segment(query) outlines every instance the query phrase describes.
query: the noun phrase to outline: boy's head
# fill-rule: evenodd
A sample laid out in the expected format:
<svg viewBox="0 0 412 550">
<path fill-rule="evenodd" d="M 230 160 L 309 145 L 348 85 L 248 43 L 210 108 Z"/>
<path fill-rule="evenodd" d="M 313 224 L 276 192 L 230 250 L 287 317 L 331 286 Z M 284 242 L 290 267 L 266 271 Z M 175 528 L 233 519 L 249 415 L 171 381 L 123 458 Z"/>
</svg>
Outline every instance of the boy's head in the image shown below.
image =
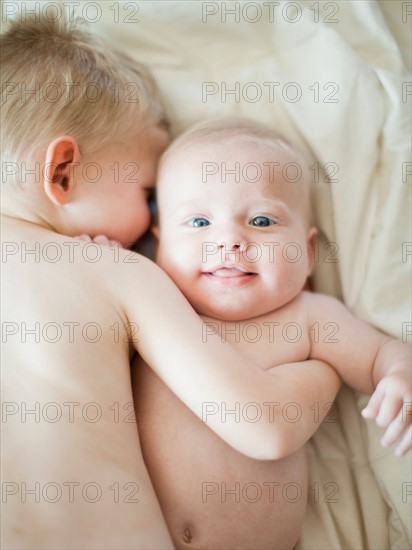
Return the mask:
<svg viewBox="0 0 412 550">
<path fill-rule="evenodd" d="M 138 129 L 143 132 L 146 127 L 159 125 L 164 119 L 164 113 L 155 83 L 148 69 L 125 54 L 104 43 L 99 37 L 89 32 L 80 19 L 71 20 L 67 17 L 46 18 L 28 14 L 23 20 L 11 21 L 1 38 L 2 98 L 2 156 L 8 160 L 20 161 L 29 158 L 35 147 L 47 147 L 52 140 L 61 135 L 70 135 L 75 139 L 84 155 L 92 155 L 114 141 L 121 141 Z"/>
<path fill-rule="evenodd" d="M 48 11 L 48 17 L 28 16 L 22 21 L 13 21 L 1 37 L 2 98 L 2 132 L 1 155 L 8 176 L 3 189 L 7 194 L 25 193 L 27 203 L 35 204 L 40 217 L 45 217 L 57 231 L 71 235 L 82 233 L 103 233 L 127 245 L 142 234 L 149 224 L 145 190 L 154 185 L 157 161 L 167 142 L 164 113 L 155 83 L 147 68 L 108 45 L 82 27 L 81 20 L 69 21 L 67 17 L 51 18 Z"/>
<path fill-rule="evenodd" d="M 233 321 L 255 317 L 277 309 L 292 300 L 302 289 L 313 265 L 313 247 L 317 232 L 311 225 L 309 198 L 310 172 L 304 158 L 295 147 L 267 127 L 242 119 L 196 125 L 175 141 L 166 152 L 160 164 L 158 182 L 159 228 L 158 263 L 172 278 L 198 312 L 220 319 Z"/>
</svg>

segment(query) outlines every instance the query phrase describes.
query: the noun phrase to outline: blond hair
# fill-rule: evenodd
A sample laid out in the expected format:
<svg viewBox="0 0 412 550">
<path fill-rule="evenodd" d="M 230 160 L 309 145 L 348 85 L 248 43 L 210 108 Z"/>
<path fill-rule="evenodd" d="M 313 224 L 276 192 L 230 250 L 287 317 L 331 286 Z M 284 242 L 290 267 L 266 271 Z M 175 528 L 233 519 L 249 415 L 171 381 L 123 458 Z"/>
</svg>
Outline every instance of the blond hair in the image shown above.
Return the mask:
<svg viewBox="0 0 412 550">
<path fill-rule="evenodd" d="M 2 135 L 1 154 L 2 160 L 15 161 L 29 159 L 36 148 L 46 147 L 51 140 L 61 135 L 69 135 L 77 141 L 82 154 L 92 154 L 109 143 L 122 139 L 135 129 L 143 130 L 145 126 L 165 124 L 165 117 L 155 82 L 147 68 L 130 57 L 105 45 L 103 41 L 83 28 L 83 21 L 79 19 L 69 20 L 63 13 L 61 17 L 45 19 L 37 15 L 27 16 L 24 21 L 13 20 L 0 39 L 2 99 L 1 110 L 1 125 Z"/>
</svg>

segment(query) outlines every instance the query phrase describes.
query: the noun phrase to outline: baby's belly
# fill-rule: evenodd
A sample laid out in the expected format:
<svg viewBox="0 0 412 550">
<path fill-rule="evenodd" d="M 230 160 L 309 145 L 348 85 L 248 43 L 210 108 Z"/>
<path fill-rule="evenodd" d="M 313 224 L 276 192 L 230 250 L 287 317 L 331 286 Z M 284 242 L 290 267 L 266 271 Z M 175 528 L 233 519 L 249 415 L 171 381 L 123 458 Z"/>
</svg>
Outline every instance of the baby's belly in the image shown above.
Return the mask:
<svg viewBox="0 0 412 550">
<path fill-rule="evenodd" d="M 136 391 L 135 396 L 140 436 L 144 457 L 176 548 L 217 549 L 280 549 L 292 548 L 298 539 L 306 507 L 307 493 L 307 463 L 304 449 L 284 459 L 276 461 L 260 461 L 249 458 L 231 448 L 194 415 L 163 383 L 147 366 L 140 369 L 135 380 Z"/>
</svg>

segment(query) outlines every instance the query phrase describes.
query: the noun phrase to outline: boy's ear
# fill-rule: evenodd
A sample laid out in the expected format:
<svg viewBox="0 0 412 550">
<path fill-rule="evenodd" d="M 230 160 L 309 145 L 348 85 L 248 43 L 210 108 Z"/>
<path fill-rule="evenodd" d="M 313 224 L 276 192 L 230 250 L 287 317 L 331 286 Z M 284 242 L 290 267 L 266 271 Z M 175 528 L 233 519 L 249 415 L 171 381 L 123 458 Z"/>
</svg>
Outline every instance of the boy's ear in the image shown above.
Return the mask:
<svg viewBox="0 0 412 550">
<path fill-rule="evenodd" d="M 318 232 L 316 228 L 312 226 L 309 230 L 307 240 L 307 246 L 309 263 L 308 268 L 308 276 L 311 274 L 315 260 L 315 250 L 317 239 Z"/>
<path fill-rule="evenodd" d="M 74 166 L 80 163 L 81 157 L 77 143 L 74 139 L 69 136 L 62 136 L 57 138 L 49 144 L 46 153 L 46 162 L 44 178 L 44 190 L 49 199 L 55 204 L 59 206 L 70 202 L 74 185 Z"/>
</svg>

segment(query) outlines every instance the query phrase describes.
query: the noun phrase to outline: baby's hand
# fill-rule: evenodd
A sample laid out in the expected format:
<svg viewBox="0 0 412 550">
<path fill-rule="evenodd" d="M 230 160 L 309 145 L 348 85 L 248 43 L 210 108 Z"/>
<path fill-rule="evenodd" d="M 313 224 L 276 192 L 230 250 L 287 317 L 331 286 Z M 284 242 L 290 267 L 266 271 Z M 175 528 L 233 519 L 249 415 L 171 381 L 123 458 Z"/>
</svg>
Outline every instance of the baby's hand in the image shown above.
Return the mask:
<svg viewBox="0 0 412 550">
<path fill-rule="evenodd" d="M 91 235 L 83 234 L 79 236 L 74 237 L 76 238 L 83 241 L 88 242 L 93 242 L 100 245 L 107 246 L 113 246 L 111 247 L 117 246 L 121 248 L 123 248 L 121 244 L 117 241 L 108 239 L 107 237 L 103 235 L 99 235 L 92 239 L 90 236 Z"/>
<path fill-rule="evenodd" d="M 396 441 L 400 439 L 399 443 L 395 450 L 395 455 L 402 456 L 408 452 L 412 446 L 412 401 L 411 374 L 409 369 L 402 369 L 394 372 L 384 377 L 378 384 L 367 405 L 362 411 L 363 417 L 371 419 L 375 418 L 378 425 L 387 428 L 381 440 L 381 444 L 386 447 L 391 445 Z"/>
</svg>

